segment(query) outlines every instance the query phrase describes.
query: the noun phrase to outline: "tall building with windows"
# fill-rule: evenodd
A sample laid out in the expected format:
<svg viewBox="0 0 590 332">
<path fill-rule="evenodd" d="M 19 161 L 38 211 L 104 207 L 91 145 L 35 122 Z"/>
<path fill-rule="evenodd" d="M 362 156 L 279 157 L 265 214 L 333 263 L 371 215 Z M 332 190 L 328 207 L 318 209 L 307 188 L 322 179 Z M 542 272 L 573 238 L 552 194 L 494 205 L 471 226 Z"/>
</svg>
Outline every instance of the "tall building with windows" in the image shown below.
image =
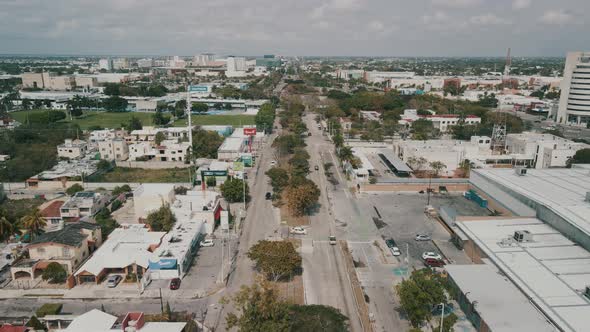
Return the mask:
<svg viewBox="0 0 590 332">
<path fill-rule="evenodd" d="M 570 123 L 584 125 L 590 122 L 590 52 L 571 52 L 567 55 L 563 79 L 561 86 L 561 96 L 556 121 L 560 123 Z"/>
</svg>

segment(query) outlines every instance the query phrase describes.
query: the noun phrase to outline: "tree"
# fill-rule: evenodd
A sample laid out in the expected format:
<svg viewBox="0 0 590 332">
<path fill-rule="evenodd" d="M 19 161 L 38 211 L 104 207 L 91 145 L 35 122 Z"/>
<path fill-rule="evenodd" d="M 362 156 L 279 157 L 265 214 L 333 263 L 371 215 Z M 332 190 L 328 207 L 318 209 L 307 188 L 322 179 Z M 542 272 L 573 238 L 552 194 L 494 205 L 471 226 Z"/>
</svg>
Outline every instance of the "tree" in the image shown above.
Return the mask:
<svg viewBox="0 0 590 332">
<path fill-rule="evenodd" d="M 241 202 L 244 200 L 244 190 L 245 192 L 245 199 L 249 201 L 249 191 L 248 184 L 244 182 L 244 180 L 232 178 L 224 182 L 220 187 L 221 192 L 224 198 L 230 203 Z"/>
<path fill-rule="evenodd" d="M 159 125 L 159 126 L 167 124 L 170 120 L 170 118 L 169 116 L 165 116 L 162 111 L 158 109 L 152 116 L 152 121 L 154 125 Z"/>
<path fill-rule="evenodd" d="M 27 327 L 31 327 L 32 328 L 36 331 L 45 331 L 47 330 L 44 324 L 42 324 L 38 318 L 37 318 L 34 314 L 26 324 Z"/>
<path fill-rule="evenodd" d="M 572 158 L 568 159 L 567 164 L 569 168 L 573 164 L 586 164 L 590 163 L 590 149 L 586 148 L 587 149 L 581 149 L 577 151 L 576 152 Z"/>
<path fill-rule="evenodd" d="M 225 139 L 216 132 L 212 131 L 207 131 L 202 129 L 198 129 L 193 132 L 193 143 L 192 152 L 194 158 L 217 158 L 217 151 Z"/>
<path fill-rule="evenodd" d="M 264 130 L 270 132 L 272 131 L 273 126 L 275 118 L 275 110 L 274 106 L 270 103 L 264 103 L 260 108 L 260 109 L 255 117 L 255 124 L 259 130 Z"/>
<path fill-rule="evenodd" d="M 283 189 L 288 185 L 289 181 L 289 174 L 284 168 L 274 167 L 269 170 L 266 173 L 270 180 L 271 187 L 273 188 L 273 192 L 278 193 L 282 192 Z"/>
<path fill-rule="evenodd" d="M 125 185 L 119 186 L 117 186 L 113 189 L 112 194 L 115 196 L 117 196 L 123 193 L 131 192 L 132 190 L 130 186 L 126 184 Z"/>
<path fill-rule="evenodd" d="M 434 161 L 429 163 L 429 166 L 434 172 L 435 177 L 438 177 L 443 169 L 446 169 L 447 167 L 445 164 L 439 161 Z"/>
<path fill-rule="evenodd" d="M 67 278 L 67 272 L 62 265 L 56 262 L 52 262 L 47 265 L 46 269 L 42 272 L 42 279 L 49 282 L 54 284 L 59 283 L 64 283 Z"/>
<path fill-rule="evenodd" d="M 169 232 L 172 228 L 176 221 L 176 218 L 172 212 L 168 203 L 164 203 L 159 209 L 155 211 L 150 213 L 147 217 L 147 223 L 153 231 L 160 231 Z"/>
<path fill-rule="evenodd" d="M 233 296 L 230 300 L 238 311 L 238 315 L 232 312 L 227 314 L 226 319 L 228 329 L 237 328 L 242 332 L 257 332 L 262 331 L 285 332 L 289 331 L 289 312 L 288 308 L 283 302 L 279 301 L 277 292 L 268 282 L 262 281 L 250 286 L 242 286 L 239 292 Z"/>
<path fill-rule="evenodd" d="M 126 99 L 116 96 L 111 96 L 103 101 L 103 107 L 109 112 L 124 112 L 127 110 L 128 102 Z"/>
<path fill-rule="evenodd" d="M 100 171 L 105 172 L 109 171 L 112 167 L 112 163 L 104 159 L 101 159 L 97 165 L 97 169 Z M 83 191 L 83 188 L 82 189 Z"/>
<path fill-rule="evenodd" d="M 342 314 L 339 309 L 330 306 L 320 305 L 292 305 L 289 307 L 290 317 L 290 331 L 295 332 L 321 331 L 328 332 L 343 332 L 348 331 L 347 322 L 349 318 Z"/>
<path fill-rule="evenodd" d="M 288 278 L 293 274 L 298 272 L 301 268 L 302 259 L 295 249 L 292 243 L 287 241 L 272 241 L 262 240 L 250 248 L 247 254 L 249 258 L 255 262 L 257 270 L 264 274 L 267 279 L 275 282 Z"/>
<path fill-rule="evenodd" d="M 15 228 L 13 223 L 9 221 L 7 217 L 3 215 L 0 215 L 0 239 L 4 240 L 8 243 L 10 237 L 14 234 Z"/>
<path fill-rule="evenodd" d="M 84 190 L 83 186 L 77 183 L 74 184 L 66 189 L 66 194 L 68 194 L 70 196 L 74 196 L 75 194 Z"/>
<path fill-rule="evenodd" d="M 209 107 L 207 104 L 200 102 L 193 102 L 191 106 L 191 111 L 194 112 L 200 113 L 204 113 L 208 111 Z"/>
<path fill-rule="evenodd" d="M 339 158 L 343 161 L 351 161 L 354 157 L 354 155 L 351 147 L 346 146 L 341 148 L 340 149 L 338 153 Z"/>
<path fill-rule="evenodd" d="M 40 210 L 36 208 L 29 214 L 21 218 L 20 223 L 22 227 L 27 230 L 30 235 L 31 240 L 36 236 L 42 233 L 47 224 L 45 220 L 42 216 Z"/>
<path fill-rule="evenodd" d="M 419 327 L 425 320 L 429 320 L 432 316 L 432 310 L 434 306 L 440 303 L 445 303 L 447 300 L 443 284 L 439 276 L 435 275 L 430 269 L 423 269 L 413 271 L 410 278 L 406 279 L 396 286 L 396 291 L 400 298 L 400 303 L 410 322 L 413 327 Z"/>
<path fill-rule="evenodd" d="M 166 138 L 166 135 L 162 132 L 158 132 L 155 136 L 155 143 L 156 145 L 160 145 Z"/>
<path fill-rule="evenodd" d="M 422 157 L 420 157 L 418 158 L 413 156 L 408 158 L 407 162 L 412 169 L 416 171 L 422 170 L 423 168 L 428 162 L 426 158 Z"/>
<path fill-rule="evenodd" d="M 302 216 L 311 208 L 317 204 L 320 196 L 320 191 L 316 184 L 312 181 L 304 178 L 297 177 L 292 179 L 292 183 L 287 192 L 288 206 L 292 213 L 297 216 Z M 298 181 L 295 185 L 294 180 Z"/>
<path fill-rule="evenodd" d="M 143 127 L 141 120 L 137 117 L 136 116 L 132 116 L 128 121 L 128 123 L 126 124 L 122 124 L 122 127 L 129 132 L 133 131 L 134 130 L 141 130 Z"/>
<path fill-rule="evenodd" d="M 457 321 L 459 319 L 458 318 L 454 313 L 450 313 L 450 314 L 445 317 L 444 317 L 442 329 L 443 332 L 450 332 L 454 331 L 453 327 Z M 441 331 L 440 323 L 432 330 L 435 331 Z"/>
<path fill-rule="evenodd" d="M 308 161 L 310 157 L 306 150 L 301 148 L 298 148 L 293 155 L 289 161 L 291 168 L 291 173 L 293 177 L 300 176 L 306 176 L 309 172 L 309 161 Z"/>
<path fill-rule="evenodd" d="M 416 140 L 427 140 L 433 137 L 435 132 L 434 127 L 432 121 L 424 119 L 418 119 L 412 123 L 412 127 L 413 137 Z"/>
<path fill-rule="evenodd" d="M 186 112 L 186 101 L 187 100 L 183 99 L 175 103 L 174 108 L 174 116 L 178 118 L 180 118 L 184 116 Z"/>
</svg>

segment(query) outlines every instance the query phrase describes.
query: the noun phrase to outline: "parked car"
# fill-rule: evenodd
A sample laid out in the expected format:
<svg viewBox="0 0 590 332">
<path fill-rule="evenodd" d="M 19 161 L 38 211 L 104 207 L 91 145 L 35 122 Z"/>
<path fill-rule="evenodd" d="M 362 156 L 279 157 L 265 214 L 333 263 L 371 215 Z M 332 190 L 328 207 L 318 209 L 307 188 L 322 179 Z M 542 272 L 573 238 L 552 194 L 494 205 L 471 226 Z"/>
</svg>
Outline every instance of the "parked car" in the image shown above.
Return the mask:
<svg viewBox="0 0 590 332">
<path fill-rule="evenodd" d="M 422 259 L 425 260 L 429 258 L 430 258 L 438 260 L 442 260 L 442 256 L 441 255 L 434 252 L 424 252 L 422 255 Z"/>
<path fill-rule="evenodd" d="M 334 236 L 329 236 L 329 244 L 331 245 L 335 245 L 337 244 L 336 237 Z"/>
<path fill-rule="evenodd" d="M 214 243 L 212 239 L 206 239 L 202 241 L 201 240 L 200 245 L 202 247 L 210 247 L 214 246 Z"/>
<path fill-rule="evenodd" d="M 272 198 L 272 194 L 269 192 L 267 192 L 265 196 L 266 200 L 271 200 Z"/>
<path fill-rule="evenodd" d="M 276 165 L 276 161 L 274 160 L 272 160 L 270 164 L 271 166 L 275 166 Z"/>
<path fill-rule="evenodd" d="M 312 133 L 310 132 L 309 131 L 308 136 L 312 136 Z"/>
<path fill-rule="evenodd" d="M 427 258 L 423 261 L 426 266 L 431 267 L 443 267 L 445 264 L 444 260 L 431 258 Z"/>
<path fill-rule="evenodd" d="M 317 172 L 319 170 L 319 166 L 317 165 L 316 164 L 314 168 Z"/>
<path fill-rule="evenodd" d="M 303 235 L 307 234 L 307 230 L 305 228 L 301 227 L 293 227 L 290 229 L 290 233 L 292 234 L 296 234 Z"/>
<path fill-rule="evenodd" d="M 122 279 L 123 278 L 119 275 L 112 275 L 108 277 L 107 282 L 107 287 L 112 288 L 116 287 L 118 284 Z"/>
<path fill-rule="evenodd" d="M 417 234 L 415 238 L 415 241 L 430 241 L 431 239 L 429 235 L 423 234 Z"/>
<path fill-rule="evenodd" d="M 170 282 L 169 288 L 172 290 L 175 290 L 179 289 L 181 283 L 181 279 L 179 278 L 173 278 Z"/>
<path fill-rule="evenodd" d="M 390 250 L 393 256 L 400 256 L 401 254 L 401 252 L 397 246 L 394 240 L 390 238 L 389 238 L 384 241 Z"/>
</svg>

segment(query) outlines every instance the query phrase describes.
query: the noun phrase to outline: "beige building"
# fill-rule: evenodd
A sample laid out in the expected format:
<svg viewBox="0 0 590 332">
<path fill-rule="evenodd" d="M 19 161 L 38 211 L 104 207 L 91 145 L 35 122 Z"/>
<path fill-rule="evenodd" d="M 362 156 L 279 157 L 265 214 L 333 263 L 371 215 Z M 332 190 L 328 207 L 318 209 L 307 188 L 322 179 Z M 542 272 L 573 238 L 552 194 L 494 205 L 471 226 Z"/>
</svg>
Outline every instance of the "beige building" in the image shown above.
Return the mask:
<svg viewBox="0 0 590 332">
<path fill-rule="evenodd" d="M 98 141 L 98 147 L 101 159 L 110 160 L 114 160 L 121 161 L 129 159 L 129 148 L 127 142 L 123 139 L 117 138 L 112 139 L 108 139 L 103 141 Z"/>
<path fill-rule="evenodd" d="M 76 76 L 75 79 L 75 86 L 87 89 L 93 88 L 98 86 L 98 80 L 96 77 L 92 76 Z"/>
<path fill-rule="evenodd" d="M 11 273 L 14 280 L 21 278 L 27 278 L 34 279 L 40 276 L 45 268 L 52 262 L 56 262 L 63 266 L 68 274 L 72 274 L 79 265 L 89 257 L 92 252 L 102 244 L 102 237 L 100 225 L 84 222 L 79 222 L 65 225 L 63 229 L 57 231 L 44 233 L 33 240 L 27 247 L 30 259 L 25 259 L 15 262 L 11 268 Z"/>
<path fill-rule="evenodd" d="M 42 73 L 25 73 L 21 74 L 22 83 L 24 88 L 35 88 L 51 90 L 58 90 L 62 91 L 67 90 L 73 90 L 76 86 L 76 79 L 72 76 L 59 76 L 54 73 L 50 72 L 44 72 Z"/>
<path fill-rule="evenodd" d="M 88 146 L 86 142 L 82 140 L 78 140 L 66 139 L 65 142 L 57 147 L 58 157 L 62 158 L 75 159 L 83 158 L 88 150 Z"/>
</svg>

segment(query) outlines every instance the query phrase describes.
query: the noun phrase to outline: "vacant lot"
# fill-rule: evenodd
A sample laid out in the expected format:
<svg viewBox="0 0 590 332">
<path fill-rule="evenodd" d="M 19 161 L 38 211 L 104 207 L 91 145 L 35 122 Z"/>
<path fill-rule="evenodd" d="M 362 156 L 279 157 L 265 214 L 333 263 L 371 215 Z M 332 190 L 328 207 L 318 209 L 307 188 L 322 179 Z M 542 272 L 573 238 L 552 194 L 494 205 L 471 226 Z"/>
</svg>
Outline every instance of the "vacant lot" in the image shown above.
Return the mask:
<svg viewBox="0 0 590 332">
<path fill-rule="evenodd" d="M 193 115 L 191 120 L 193 125 L 230 125 L 234 126 L 247 125 L 253 125 L 255 116 L 251 115 Z M 187 126 L 187 119 L 181 119 L 174 122 L 173 126 Z"/>
<path fill-rule="evenodd" d="M 164 183 L 187 182 L 189 181 L 189 172 L 188 168 L 180 169 L 181 168 L 165 169 L 148 169 L 132 168 L 116 167 L 111 171 L 93 178 L 91 182 L 112 182 L 131 183 L 135 182 L 142 183 Z"/>
<path fill-rule="evenodd" d="M 78 118 L 74 118 L 71 122 L 79 125 L 81 129 L 86 129 L 93 126 L 100 126 L 104 128 L 117 128 L 121 127 L 121 123 L 127 123 L 132 116 L 138 117 L 144 126 L 152 125 L 152 113 L 128 112 L 113 113 L 109 112 L 91 111 L 84 111 L 84 114 Z M 33 110 L 29 111 L 21 111 L 10 113 L 11 116 L 16 120 L 23 123 L 27 120 L 27 115 L 44 112 L 46 110 Z M 68 117 L 68 119 L 62 122 L 70 122 Z"/>
<path fill-rule="evenodd" d="M 36 198 L 34 199 L 23 199 L 13 200 L 7 199 L 0 204 L 0 209 L 4 210 L 8 219 L 13 220 L 17 220 L 26 215 L 45 202 L 44 198 Z"/>
</svg>

